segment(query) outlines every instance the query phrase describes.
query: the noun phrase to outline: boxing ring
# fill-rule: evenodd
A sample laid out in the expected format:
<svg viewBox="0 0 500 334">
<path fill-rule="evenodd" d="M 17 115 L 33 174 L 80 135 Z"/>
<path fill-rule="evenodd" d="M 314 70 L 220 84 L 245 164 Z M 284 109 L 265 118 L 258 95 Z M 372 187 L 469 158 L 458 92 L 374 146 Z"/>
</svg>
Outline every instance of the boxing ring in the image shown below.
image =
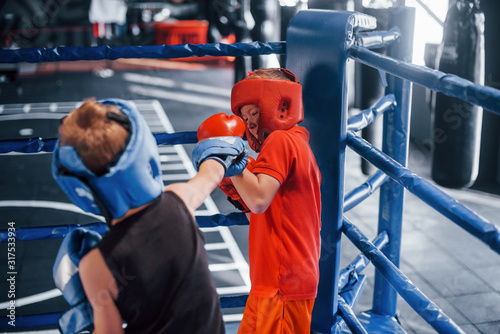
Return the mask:
<svg viewBox="0 0 500 334">
<path fill-rule="evenodd" d="M 303 87 L 305 126 L 311 133 L 311 144 L 322 173 L 322 251 L 320 261 L 320 283 L 313 313 L 312 330 L 321 333 L 339 333 L 347 326 L 352 333 L 382 332 L 405 333 L 396 319 L 398 295 L 402 297 L 417 313 L 439 333 L 464 333 L 462 329 L 411 282 L 399 268 L 405 189 L 428 205 L 500 254 L 500 229 L 407 168 L 412 83 L 478 105 L 495 114 L 500 114 L 500 91 L 473 83 L 464 79 L 411 63 L 414 12 L 412 8 L 389 8 L 390 26 L 395 27 L 387 31 L 373 31 L 376 27 L 376 19 L 359 13 L 335 11 L 302 10 L 292 20 L 288 28 L 286 42 L 266 43 L 255 42 L 251 43 L 133 47 L 60 47 L 53 49 L 0 50 L 0 63 L 66 61 L 129 58 L 182 58 L 194 56 L 254 56 L 270 54 L 286 54 L 286 67 L 296 74 Z M 378 69 L 387 80 L 386 95 L 371 107 L 352 117 L 348 117 L 347 89 L 348 83 L 347 62 L 353 60 Z M 361 204 L 376 190 L 380 190 L 378 221 L 378 236 L 371 242 L 355 224 L 345 217 L 344 213 Z M 347 146 L 376 167 L 378 171 L 364 183 L 347 194 L 344 193 L 345 162 Z M 62 238 L 77 225 L 36 228 L 19 228 L 15 230 L 15 240 L 24 242 Z M 28 154 L 42 151 L 52 152 L 56 139 L 35 138 L 28 141 L 10 141 L 0 143 L 0 153 L 19 152 Z M 371 263 L 376 269 L 373 306 L 369 312 L 356 315 L 353 310 L 366 284 L 366 278 L 361 272 Z M 229 226 L 249 223 L 242 213 L 232 213 L 228 215 L 196 216 L 199 227 Z M 377 149 L 356 134 L 383 114 L 384 118 L 383 145 L 381 150 Z M 59 314 L 42 314 L 31 316 L 16 316 L 16 329 L 38 326 L 56 326 Z M 158 145 L 196 144 L 196 131 L 170 134 L 155 134 Z M 340 268 L 340 247 L 343 234 L 362 252 L 347 268 Z M 221 308 L 244 307 L 247 295 L 220 297 Z M 106 232 L 104 223 L 98 222 L 84 226 L 101 234 Z M 8 243 L 13 231 L 0 231 L 0 242 Z M 382 47 L 387 47 L 387 56 L 369 50 Z M 8 329 L 8 318 L 0 320 L 0 329 Z"/>
</svg>

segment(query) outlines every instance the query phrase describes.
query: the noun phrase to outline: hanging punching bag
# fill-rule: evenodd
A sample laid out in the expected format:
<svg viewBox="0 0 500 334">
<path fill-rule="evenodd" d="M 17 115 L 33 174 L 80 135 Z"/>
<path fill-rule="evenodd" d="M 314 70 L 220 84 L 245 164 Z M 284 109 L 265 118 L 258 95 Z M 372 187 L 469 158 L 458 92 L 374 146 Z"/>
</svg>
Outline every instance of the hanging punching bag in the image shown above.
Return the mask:
<svg viewBox="0 0 500 334">
<path fill-rule="evenodd" d="M 482 114 L 482 108 L 461 100 L 438 93 L 434 96 L 433 111 L 433 140 L 434 148 L 432 156 L 432 179 L 437 183 L 443 186 L 453 188 L 462 188 L 472 186 L 478 175 Z M 479 0 L 458 0 L 449 9 L 445 22 L 442 42 L 437 62 L 438 70 L 447 73 L 454 74 L 478 84 L 484 84 L 484 13 L 479 10 Z"/>
</svg>

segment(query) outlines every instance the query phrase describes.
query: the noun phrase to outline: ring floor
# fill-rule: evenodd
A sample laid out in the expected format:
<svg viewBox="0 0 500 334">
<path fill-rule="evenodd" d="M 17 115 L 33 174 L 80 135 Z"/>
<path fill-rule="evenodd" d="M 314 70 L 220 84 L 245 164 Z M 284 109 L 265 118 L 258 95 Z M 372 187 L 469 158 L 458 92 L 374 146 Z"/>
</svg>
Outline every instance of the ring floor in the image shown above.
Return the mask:
<svg viewBox="0 0 500 334">
<path fill-rule="evenodd" d="M 229 92 L 233 82 L 232 65 L 160 61 L 126 63 L 101 61 L 51 64 L 31 66 L 16 81 L 0 83 L 0 105 L 48 103 L 50 105 L 76 101 L 92 97 L 99 99 L 113 97 L 135 100 L 152 100 L 159 101 L 175 131 L 193 131 L 207 117 L 218 112 L 229 112 Z M 427 206 L 412 194 L 406 192 L 400 269 L 425 294 L 432 300 L 467 333 L 500 334 L 500 256 L 456 225 Z M 41 201 L 64 201 L 49 176 L 50 160 L 41 154 L 33 157 L 10 155 L 0 157 L 0 203 L 15 200 Z M 18 295 L 27 296 L 54 288 L 51 276 L 53 257 L 60 243 L 52 241 L 34 241 L 29 248 L 18 249 L 17 258 L 20 264 L 17 286 Z M 94 222 L 92 218 L 80 217 L 53 209 L 0 207 L 1 230 L 8 221 L 28 226 Z M 30 134 L 47 138 L 55 133 L 58 123 L 40 119 L 27 112 L 25 118 L 15 118 L 5 114 L 6 107 L 0 107 L 0 139 L 26 138 Z M 500 196 L 472 190 L 456 190 L 442 189 L 490 221 L 496 223 L 500 214 Z M 345 215 L 370 238 L 374 238 L 377 230 L 378 190 L 373 196 Z M 398 302 L 398 318 L 404 330 L 411 334 L 436 332 L 400 298 Z M 361 159 L 348 149 L 347 153 L 345 193 L 367 180 L 361 172 Z M 60 311 L 66 307 L 64 300 L 60 297 L 20 307 L 19 314 L 40 313 L 50 311 Z M 430 163 L 428 155 L 410 147 L 409 167 L 424 178 L 430 179 Z M 354 311 L 358 312 L 371 310 L 374 269 L 371 265 L 362 272 L 367 275 L 368 283 Z M 229 228 L 244 259 L 248 262 L 247 245 L 247 227 L 238 226 Z M 360 252 L 344 237 L 342 241 L 341 267 L 348 265 Z M 218 189 L 211 195 L 220 213 L 226 214 L 234 210 Z M 227 333 L 236 333 L 241 310 L 235 310 L 226 325 Z M 0 295 L 8 288 L 3 278 L 0 284 Z M 185 152 L 190 156 L 192 145 L 184 145 Z M 1 245 L 0 251 L 6 255 L 6 249 Z"/>
</svg>

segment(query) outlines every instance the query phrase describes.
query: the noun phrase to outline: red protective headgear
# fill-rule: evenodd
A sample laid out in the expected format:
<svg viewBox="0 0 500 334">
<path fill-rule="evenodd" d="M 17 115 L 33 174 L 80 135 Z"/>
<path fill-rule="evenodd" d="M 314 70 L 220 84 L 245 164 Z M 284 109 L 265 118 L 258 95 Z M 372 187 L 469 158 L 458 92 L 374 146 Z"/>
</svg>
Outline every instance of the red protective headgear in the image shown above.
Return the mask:
<svg viewBox="0 0 500 334">
<path fill-rule="evenodd" d="M 235 84 L 232 90 L 231 97 L 231 108 L 233 113 L 241 117 L 240 107 L 254 104 L 259 106 L 259 111 L 258 138 L 255 138 L 249 131 L 248 127 L 246 127 L 247 140 L 251 148 L 258 152 L 260 151 L 260 146 L 271 132 L 275 130 L 286 130 L 303 121 L 302 86 L 297 82 L 297 78 L 291 71 L 284 69 L 279 69 L 293 81 L 274 79 L 270 79 L 262 77 L 252 72 L 243 80 Z M 252 76 L 258 76 L 260 79 L 247 79 Z"/>
</svg>

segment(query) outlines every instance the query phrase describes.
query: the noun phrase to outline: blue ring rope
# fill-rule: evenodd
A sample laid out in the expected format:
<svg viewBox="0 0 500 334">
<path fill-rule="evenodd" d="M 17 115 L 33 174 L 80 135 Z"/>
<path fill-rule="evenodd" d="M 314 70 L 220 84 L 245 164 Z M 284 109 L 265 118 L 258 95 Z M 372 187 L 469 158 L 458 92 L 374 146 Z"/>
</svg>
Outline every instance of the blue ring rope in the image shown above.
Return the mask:
<svg viewBox="0 0 500 334">
<path fill-rule="evenodd" d="M 410 81 L 430 89 L 461 100 L 466 101 L 484 108 L 496 114 L 500 115 L 500 90 L 490 87 L 477 84 L 456 75 L 446 73 L 388 57 L 378 53 L 371 51 L 366 48 L 357 46 L 352 46 L 350 50 L 350 57 L 355 60 L 372 67 L 379 69 L 396 76 Z"/>
<path fill-rule="evenodd" d="M 338 286 L 338 290 L 341 291 L 349 284 L 353 277 L 357 276 L 361 272 L 363 271 L 370 262 L 362 252 L 346 267 L 340 271 L 339 275 Z M 381 249 L 389 243 L 389 237 L 386 231 L 382 231 L 372 242 L 377 249 Z"/>
<path fill-rule="evenodd" d="M 140 58 L 157 59 L 167 59 L 210 56 L 216 57 L 227 56 L 255 56 L 275 54 L 285 54 L 285 42 L 252 42 L 250 43 L 243 43 L 225 44 L 221 43 L 209 44 L 188 44 L 168 45 L 134 46 L 112 47 L 106 46 L 84 47 L 57 47 L 49 49 L 43 48 L 31 48 L 7 50 L 0 50 L 0 63 L 12 63 L 25 62 L 34 63 L 64 61 L 97 60 L 108 59 L 108 60 Z"/>
<path fill-rule="evenodd" d="M 463 334 L 463 332 L 454 322 L 454 321 L 444 314 L 441 309 L 417 288 L 411 282 L 374 244 L 354 225 L 344 216 L 342 231 L 357 248 L 362 251 L 385 278 L 397 291 L 401 297 L 405 299 L 411 307 L 439 333 L 452 333 Z"/>
<path fill-rule="evenodd" d="M 58 322 L 58 318 L 60 317 L 61 313 L 51 313 L 49 314 L 21 315 L 17 314 L 15 316 L 15 328 L 20 329 L 38 327 L 53 326 L 57 326 Z M 0 330 L 12 330 L 13 326 L 9 324 L 10 319 L 7 315 L 0 318 Z"/>
<path fill-rule="evenodd" d="M 430 206 L 474 236 L 486 244 L 497 253 L 500 254 L 500 228 L 494 224 L 491 223 L 450 196 L 426 180 L 418 176 L 411 171 L 400 164 L 352 132 L 347 132 L 347 145 L 357 153 L 385 173 L 396 182 L 407 189 Z"/>
<path fill-rule="evenodd" d="M 364 327 L 362 325 L 356 315 L 352 309 L 340 295 L 338 301 L 338 306 L 340 315 L 347 325 L 347 326 L 353 334 L 368 334 Z"/>
<path fill-rule="evenodd" d="M 358 114 L 349 118 L 347 125 L 347 131 L 359 131 L 366 127 L 375 121 L 378 117 L 386 112 L 395 110 L 396 102 L 394 94 L 389 94 L 379 99 L 372 107 L 363 110 Z"/>
<path fill-rule="evenodd" d="M 275 54 L 286 55 L 286 42 L 261 42 L 256 41 L 248 43 L 240 43 L 226 44 L 222 43 L 206 44 L 186 44 L 170 45 L 132 46 L 113 47 L 106 46 L 84 47 L 57 47 L 49 49 L 43 48 L 6 49 L 0 51 L 0 63 L 12 63 L 27 62 L 32 63 L 66 61 L 92 60 L 134 59 L 146 58 L 151 59 L 168 59 L 211 56 L 212 57 L 235 56 L 255 56 Z M 390 44 L 400 37 L 399 28 L 395 27 L 386 32 L 382 31 L 363 33 L 357 33 L 355 37 L 357 44 L 370 48 L 379 48 Z"/>
<path fill-rule="evenodd" d="M 359 204 L 370 196 L 386 182 L 390 179 L 383 171 L 378 171 L 373 175 L 366 180 L 363 184 L 354 189 L 350 192 L 344 197 L 344 213 L 350 210 Z"/>
<path fill-rule="evenodd" d="M 37 153 L 42 151 L 47 152 L 53 152 L 57 139 L 49 138 L 51 139 L 31 138 L 27 140 L 23 139 L 19 140 L 10 140 L 0 141 L 0 154 L 12 152 L 31 153 Z M 153 134 L 158 145 L 194 144 L 198 142 L 196 134 L 196 131 L 186 131 L 188 132 L 165 133 Z"/>
<path fill-rule="evenodd" d="M 31 241 L 36 240 L 59 239 L 63 238 L 71 231 L 79 227 L 83 227 L 89 230 L 95 231 L 102 235 L 106 234 L 107 226 L 105 223 L 97 222 L 83 225 L 73 224 L 52 226 L 17 228 L 16 231 L 16 239 L 19 241 Z M 222 226 L 245 225 L 249 224 L 245 214 L 240 212 L 234 212 L 227 215 L 217 214 L 210 216 L 196 216 L 196 220 L 200 228 L 201 227 L 217 227 Z M 8 230 L 0 230 L 0 243 L 7 242 L 8 238 Z"/>
</svg>

